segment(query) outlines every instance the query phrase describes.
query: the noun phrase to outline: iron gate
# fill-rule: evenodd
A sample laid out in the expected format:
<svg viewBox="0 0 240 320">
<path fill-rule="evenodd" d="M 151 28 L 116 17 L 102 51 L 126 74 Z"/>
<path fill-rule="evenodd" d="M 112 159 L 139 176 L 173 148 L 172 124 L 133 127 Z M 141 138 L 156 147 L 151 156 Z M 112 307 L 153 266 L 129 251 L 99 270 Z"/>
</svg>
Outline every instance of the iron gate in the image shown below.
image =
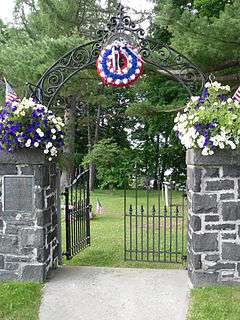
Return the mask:
<svg viewBox="0 0 240 320">
<path fill-rule="evenodd" d="M 90 245 L 90 211 L 89 213 L 90 205 L 89 180 L 89 171 L 83 171 L 80 169 L 78 174 L 71 184 L 71 185 L 65 188 L 64 197 L 65 195 L 65 216 L 66 238 L 66 250 L 65 254 L 68 260 L 81 251 Z"/>
<path fill-rule="evenodd" d="M 135 190 L 129 191 L 125 189 L 124 200 L 124 255 L 125 261 L 161 262 L 176 263 L 181 263 L 186 260 L 185 235 L 185 192 L 182 187 L 180 192 L 173 183 L 162 183 L 158 181 L 151 186 L 150 180 L 145 181 L 139 177 L 135 177 L 136 181 Z M 134 192 L 134 203 L 132 203 L 132 197 L 128 197 L 127 192 Z"/>
</svg>

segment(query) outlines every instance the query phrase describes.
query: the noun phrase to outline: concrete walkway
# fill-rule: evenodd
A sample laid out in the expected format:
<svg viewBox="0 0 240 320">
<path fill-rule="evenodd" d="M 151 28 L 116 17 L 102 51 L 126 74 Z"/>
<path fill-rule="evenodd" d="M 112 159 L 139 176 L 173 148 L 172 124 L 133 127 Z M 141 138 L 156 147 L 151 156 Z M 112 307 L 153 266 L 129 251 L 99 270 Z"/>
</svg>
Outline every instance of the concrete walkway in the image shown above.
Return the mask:
<svg viewBox="0 0 240 320">
<path fill-rule="evenodd" d="M 185 320 L 188 301 L 188 287 L 187 272 L 182 270 L 137 269 L 104 268 L 63 266 L 65 267 L 59 269 L 49 283 L 45 286 L 43 301 L 40 310 L 40 320 L 148 320 Z"/>
</svg>

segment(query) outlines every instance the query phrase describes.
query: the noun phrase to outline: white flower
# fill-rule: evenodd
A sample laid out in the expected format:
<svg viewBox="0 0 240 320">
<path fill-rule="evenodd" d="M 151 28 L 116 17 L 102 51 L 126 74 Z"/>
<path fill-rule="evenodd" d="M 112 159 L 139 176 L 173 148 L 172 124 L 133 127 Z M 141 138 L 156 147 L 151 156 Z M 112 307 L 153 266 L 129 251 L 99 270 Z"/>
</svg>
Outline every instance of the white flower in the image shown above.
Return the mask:
<svg viewBox="0 0 240 320">
<path fill-rule="evenodd" d="M 44 151 L 44 154 L 48 154 L 49 152 L 48 148 L 47 150 L 46 148 Z"/>
<path fill-rule="evenodd" d="M 205 88 L 207 88 L 211 87 L 211 83 L 209 82 L 208 82 L 205 84 Z"/>
<path fill-rule="evenodd" d="M 39 142 L 35 142 L 34 145 L 36 147 L 40 146 L 39 145 Z"/>
<path fill-rule="evenodd" d="M 55 134 L 56 133 L 56 129 L 54 127 L 52 130 L 51 128 L 51 133 Z"/>
<path fill-rule="evenodd" d="M 52 161 L 52 157 L 49 157 L 49 161 L 51 162 Z"/>
<path fill-rule="evenodd" d="M 31 139 L 28 139 L 26 143 L 25 144 L 26 147 L 30 147 L 31 145 Z"/>
<path fill-rule="evenodd" d="M 51 148 L 53 146 L 52 142 L 48 142 L 46 146 L 47 149 Z"/>
<path fill-rule="evenodd" d="M 40 137 L 43 137 L 44 135 L 43 131 L 42 131 L 39 127 L 36 131 Z"/>
<path fill-rule="evenodd" d="M 191 99 L 192 102 L 198 102 L 200 98 L 199 96 L 192 96 Z"/>
<path fill-rule="evenodd" d="M 206 146 L 202 151 L 202 155 L 207 156 L 209 151 L 209 150 Z"/>
<path fill-rule="evenodd" d="M 229 140 L 228 143 L 230 145 L 231 149 L 236 149 L 236 144 L 233 142 Z"/>
<path fill-rule="evenodd" d="M 57 137 L 55 136 L 57 135 L 53 135 L 52 138 L 54 140 L 56 140 Z"/>
<path fill-rule="evenodd" d="M 205 137 L 201 135 L 198 139 L 197 142 L 198 147 L 203 148 L 205 141 Z"/>
</svg>

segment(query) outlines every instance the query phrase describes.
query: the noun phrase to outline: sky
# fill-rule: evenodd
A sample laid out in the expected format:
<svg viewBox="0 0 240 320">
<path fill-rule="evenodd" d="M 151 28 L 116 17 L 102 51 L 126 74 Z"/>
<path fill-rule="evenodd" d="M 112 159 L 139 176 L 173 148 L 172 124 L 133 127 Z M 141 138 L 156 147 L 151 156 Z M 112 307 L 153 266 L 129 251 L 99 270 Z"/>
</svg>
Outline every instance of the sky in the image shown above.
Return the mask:
<svg viewBox="0 0 240 320">
<path fill-rule="evenodd" d="M 14 5 L 15 0 L 0 0 L 0 18 L 3 19 L 4 22 L 11 22 L 12 20 L 12 13 Z M 123 0 L 120 2 L 124 5 L 128 5 L 130 7 L 137 8 L 135 9 L 142 10 L 147 10 L 151 9 L 153 5 L 149 1 L 145 0 Z"/>
</svg>

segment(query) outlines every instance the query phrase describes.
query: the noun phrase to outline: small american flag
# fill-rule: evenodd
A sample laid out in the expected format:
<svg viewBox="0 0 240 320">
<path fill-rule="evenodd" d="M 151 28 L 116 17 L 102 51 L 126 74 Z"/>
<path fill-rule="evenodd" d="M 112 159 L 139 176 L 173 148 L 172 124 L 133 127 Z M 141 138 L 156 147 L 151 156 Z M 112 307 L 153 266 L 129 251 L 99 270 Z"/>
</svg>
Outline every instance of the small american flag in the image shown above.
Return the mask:
<svg viewBox="0 0 240 320">
<path fill-rule="evenodd" d="M 19 102 L 21 99 L 20 98 L 15 92 L 12 87 L 6 80 L 7 79 L 3 79 L 5 80 L 6 88 L 6 105 L 10 105 L 14 102 Z"/>
<path fill-rule="evenodd" d="M 233 99 L 238 101 L 239 103 L 240 101 L 240 86 L 235 93 L 233 97 Z"/>
</svg>

